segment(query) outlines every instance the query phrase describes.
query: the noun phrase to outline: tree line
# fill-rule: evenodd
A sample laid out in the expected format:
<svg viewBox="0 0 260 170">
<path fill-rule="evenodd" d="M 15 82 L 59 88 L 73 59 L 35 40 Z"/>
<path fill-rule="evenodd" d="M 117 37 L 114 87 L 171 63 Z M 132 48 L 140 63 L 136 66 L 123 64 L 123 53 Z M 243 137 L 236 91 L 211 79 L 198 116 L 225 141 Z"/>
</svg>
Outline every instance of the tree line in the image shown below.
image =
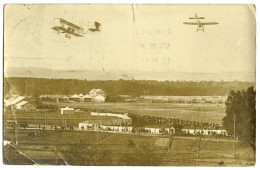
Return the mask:
<svg viewBox="0 0 260 170">
<path fill-rule="evenodd" d="M 256 148 L 256 92 L 253 87 L 250 87 L 246 90 L 240 90 L 236 91 L 232 90 L 229 94 L 226 103 L 225 102 L 226 108 L 226 115 L 223 119 L 223 126 L 228 132 L 228 134 L 234 135 L 235 138 L 237 138 L 242 141 L 248 142 L 254 152 L 254 156 L 255 156 Z"/>
<path fill-rule="evenodd" d="M 135 97 L 138 96 L 146 95 L 189 96 L 223 96 L 228 94 L 232 90 L 240 90 L 248 88 L 250 86 L 255 86 L 255 82 L 228 81 L 201 81 L 197 82 L 191 81 L 166 81 L 144 80 L 105 80 L 107 81 L 98 80 L 92 81 L 88 80 L 66 79 L 50 79 L 42 78 L 10 77 L 4 79 L 4 95 L 12 94 L 25 95 L 26 93 L 26 84 L 27 86 L 27 94 L 31 96 L 35 95 L 48 94 L 57 94 L 66 95 L 77 94 L 81 93 L 84 94 L 88 93 L 91 89 L 95 88 L 99 88 L 105 91 L 109 96 L 118 95 L 130 95 Z"/>
</svg>

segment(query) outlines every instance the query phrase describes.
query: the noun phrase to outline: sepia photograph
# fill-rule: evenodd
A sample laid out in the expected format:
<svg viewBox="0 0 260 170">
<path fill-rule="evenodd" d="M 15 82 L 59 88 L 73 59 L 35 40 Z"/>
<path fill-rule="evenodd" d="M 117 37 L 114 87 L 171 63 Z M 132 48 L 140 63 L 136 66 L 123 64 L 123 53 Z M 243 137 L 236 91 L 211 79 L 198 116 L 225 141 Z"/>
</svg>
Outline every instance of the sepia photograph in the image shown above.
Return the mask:
<svg viewBox="0 0 260 170">
<path fill-rule="evenodd" d="M 110 4 L 3 4 L 3 98 L 2 163 L 6 165 L 127 166 L 167 166 L 202 167 L 253 167 L 256 162 L 256 9 L 255 4 Z"/>
</svg>

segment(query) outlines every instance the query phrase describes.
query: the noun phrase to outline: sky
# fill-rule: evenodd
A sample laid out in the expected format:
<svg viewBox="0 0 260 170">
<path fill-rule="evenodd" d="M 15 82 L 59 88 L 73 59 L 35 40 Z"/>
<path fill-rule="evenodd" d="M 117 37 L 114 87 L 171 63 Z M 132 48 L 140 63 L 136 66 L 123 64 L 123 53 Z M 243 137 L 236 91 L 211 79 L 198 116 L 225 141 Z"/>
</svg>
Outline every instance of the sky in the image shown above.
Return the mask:
<svg viewBox="0 0 260 170">
<path fill-rule="evenodd" d="M 246 5 L 6 5 L 4 11 L 4 65 L 5 71 L 9 67 L 39 67 L 51 69 L 68 70 L 97 70 L 110 71 L 108 70 L 163 72 L 167 71 L 184 72 L 209 73 L 228 72 L 255 72 L 256 49 L 255 42 L 256 31 L 255 10 L 254 6 Z M 64 34 L 59 35 L 52 28 L 55 24 L 55 18 L 62 18 L 85 29 L 84 37 L 72 37 L 71 39 L 65 38 Z M 199 16 L 206 17 L 203 21 L 208 22 L 218 22 L 218 25 L 211 25 L 205 26 L 205 30 L 197 32 L 197 26 L 191 25 L 184 25 L 183 22 L 192 22 L 188 17 L 194 17 L 195 13 Z M 93 28 L 95 20 L 101 24 L 101 32 L 91 33 L 88 29 Z"/>
</svg>

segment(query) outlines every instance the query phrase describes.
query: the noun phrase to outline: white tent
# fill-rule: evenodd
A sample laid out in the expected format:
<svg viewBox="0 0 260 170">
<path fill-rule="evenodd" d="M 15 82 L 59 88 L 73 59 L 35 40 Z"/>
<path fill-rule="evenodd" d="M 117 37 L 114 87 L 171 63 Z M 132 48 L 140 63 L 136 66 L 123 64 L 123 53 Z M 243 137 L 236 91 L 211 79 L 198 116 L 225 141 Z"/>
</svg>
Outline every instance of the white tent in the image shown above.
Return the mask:
<svg viewBox="0 0 260 170">
<path fill-rule="evenodd" d="M 67 99 L 70 98 L 65 95 L 59 98 L 63 99 Z"/>
<path fill-rule="evenodd" d="M 71 96 L 69 97 L 71 98 L 80 98 L 79 95 L 75 94 Z"/>
<path fill-rule="evenodd" d="M 87 93 L 84 97 L 83 95 L 83 98 L 93 98 L 89 95 Z"/>
</svg>

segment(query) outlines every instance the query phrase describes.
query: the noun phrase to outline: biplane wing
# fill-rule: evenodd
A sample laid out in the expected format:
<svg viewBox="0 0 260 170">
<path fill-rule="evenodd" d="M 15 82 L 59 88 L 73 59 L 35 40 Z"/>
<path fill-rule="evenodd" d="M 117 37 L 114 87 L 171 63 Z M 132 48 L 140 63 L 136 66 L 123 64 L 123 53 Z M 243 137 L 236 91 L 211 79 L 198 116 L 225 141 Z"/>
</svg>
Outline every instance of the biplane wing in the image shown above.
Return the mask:
<svg viewBox="0 0 260 170">
<path fill-rule="evenodd" d="M 204 22 L 199 24 L 203 25 L 215 25 L 219 23 L 216 22 Z"/>
<path fill-rule="evenodd" d="M 80 34 L 83 34 L 84 30 L 84 29 L 76 25 L 61 18 L 55 18 L 55 26 L 51 28 L 55 30 L 59 33 L 65 33 L 66 37 L 69 38 L 70 38 L 69 34 L 70 34 L 77 37 L 82 37 L 84 36 Z"/>
<path fill-rule="evenodd" d="M 183 24 L 192 25 L 198 25 L 198 23 L 196 22 L 183 22 Z"/>
<path fill-rule="evenodd" d="M 77 30 L 84 30 L 84 29 L 76 25 L 61 18 L 57 18 L 59 19 L 61 24 L 64 24 L 72 27 Z"/>
<path fill-rule="evenodd" d="M 56 26 L 51 28 L 57 31 L 60 31 L 62 33 L 67 33 L 73 35 L 77 37 L 84 37 L 82 35 L 78 34 L 71 30 L 67 29 L 64 28 L 64 27 L 58 26 Z"/>
</svg>

